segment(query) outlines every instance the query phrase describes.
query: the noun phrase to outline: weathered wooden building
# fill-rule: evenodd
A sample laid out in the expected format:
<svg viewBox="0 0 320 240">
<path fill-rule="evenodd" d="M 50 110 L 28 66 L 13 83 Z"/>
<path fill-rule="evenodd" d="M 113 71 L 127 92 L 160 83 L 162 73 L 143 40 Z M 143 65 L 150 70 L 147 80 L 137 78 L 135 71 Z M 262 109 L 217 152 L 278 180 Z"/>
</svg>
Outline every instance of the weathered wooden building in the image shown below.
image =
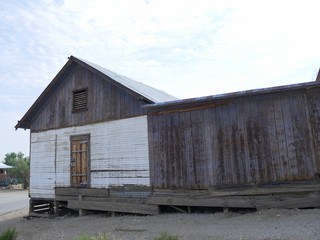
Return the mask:
<svg viewBox="0 0 320 240">
<path fill-rule="evenodd" d="M 267 207 L 311 207 L 320 205 L 320 86 L 319 81 L 301 84 L 220 95 L 155 104 L 148 107 L 148 117 L 150 172 L 150 177 L 153 194 L 149 202 L 161 205 L 190 206 L 207 206 L 260 208 Z"/>
<path fill-rule="evenodd" d="M 135 186 L 140 191 L 132 190 L 132 194 L 145 196 L 149 191 L 149 164 L 146 110 L 142 106 L 147 104 L 175 100 L 176 98 L 162 91 L 145 85 L 78 58 L 71 56 L 69 60 L 27 112 L 17 124 L 15 128 L 30 129 L 30 200 L 31 212 L 39 205 L 48 204 L 52 207 L 55 202 L 58 209 L 61 203 L 71 208 L 81 208 L 82 204 L 95 209 L 101 209 L 98 206 L 101 201 L 115 201 L 110 198 L 110 186 L 119 186 L 113 189 L 112 196 L 125 195 L 130 195 L 130 191 L 124 191 L 120 186 Z M 123 211 L 134 211 L 139 208 L 141 201 L 137 201 L 132 208 L 128 203 Z M 155 212 L 156 206 L 151 209 L 140 209 L 140 212 Z M 107 206 L 102 209 L 110 210 L 114 209 L 114 203 L 111 208 Z M 87 205 L 86 200 L 92 201 Z"/>
<path fill-rule="evenodd" d="M 179 100 L 161 91 L 132 80 L 91 63 L 71 56 L 66 64 L 18 123 L 15 128 L 30 129 L 30 200 L 31 212 L 48 205 L 58 211 L 60 206 L 76 209 L 82 214 L 82 209 L 153 214 L 159 213 L 159 206 L 170 206 L 181 211 L 190 211 L 194 207 L 211 207 L 264 208 L 277 207 L 288 208 L 320 206 L 320 81 L 183 100 Z"/>
</svg>

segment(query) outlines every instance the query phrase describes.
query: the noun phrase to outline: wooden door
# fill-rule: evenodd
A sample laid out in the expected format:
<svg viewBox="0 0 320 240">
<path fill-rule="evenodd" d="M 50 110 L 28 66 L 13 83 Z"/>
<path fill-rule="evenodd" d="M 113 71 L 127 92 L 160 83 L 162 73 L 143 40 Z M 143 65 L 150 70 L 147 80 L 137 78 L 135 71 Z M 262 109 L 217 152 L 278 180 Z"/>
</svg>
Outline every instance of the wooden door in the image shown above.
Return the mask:
<svg viewBox="0 0 320 240">
<path fill-rule="evenodd" d="M 70 140 L 71 144 L 71 162 L 70 166 L 71 180 L 71 186 L 74 187 L 88 187 L 89 185 L 89 135 L 83 135 L 79 136 L 72 136 Z"/>
</svg>

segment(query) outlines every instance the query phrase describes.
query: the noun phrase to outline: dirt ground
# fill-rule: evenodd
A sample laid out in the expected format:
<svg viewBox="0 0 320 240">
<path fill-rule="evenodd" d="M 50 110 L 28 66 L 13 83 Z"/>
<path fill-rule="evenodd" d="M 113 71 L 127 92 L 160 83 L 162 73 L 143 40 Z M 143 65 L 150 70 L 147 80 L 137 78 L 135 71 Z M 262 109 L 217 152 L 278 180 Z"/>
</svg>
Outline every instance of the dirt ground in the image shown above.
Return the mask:
<svg viewBox="0 0 320 240">
<path fill-rule="evenodd" d="M 28 209 L 23 209 L 0 216 L 0 233 L 8 228 L 16 228 L 18 232 L 18 239 L 33 239 L 37 240 L 62 239 L 73 239 L 81 234 L 86 235 L 93 236 L 98 233 L 107 233 L 111 238 L 120 240 L 153 239 L 163 233 L 178 234 L 183 239 L 196 239 L 200 240 L 209 239 L 221 239 L 225 240 L 232 239 L 252 240 L 261 239 L 267 240 L 278 239 L 286 240 L 299 239 L 309 240 L 320 239 L 320 209 L 296 210 L 266 210 L 249 213 L 230 212 L 226 213 L 221 212 L 206 214 L 187 214 L 179 213 L 163 214 L 155 216 L 120 215 L 111 217 L 103 214 L 78 217 L 73 216 L 52 218 L 46 217 L 27 219 Z"/>
</svg>

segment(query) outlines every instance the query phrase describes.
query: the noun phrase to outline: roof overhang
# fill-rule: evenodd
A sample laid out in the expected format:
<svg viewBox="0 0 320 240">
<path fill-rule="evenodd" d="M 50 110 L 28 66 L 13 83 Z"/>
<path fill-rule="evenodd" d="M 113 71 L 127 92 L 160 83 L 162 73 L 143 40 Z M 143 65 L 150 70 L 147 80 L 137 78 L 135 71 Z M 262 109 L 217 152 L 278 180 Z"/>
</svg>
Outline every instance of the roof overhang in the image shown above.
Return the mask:
<svg viewBox="0 0 320 240">
<path fill-rule="evenodd" d="M 161 103 L 151 104 L 144 106 L 150 114 L 154 113 L 171 112 L 169 111 L 176 112 L 178 108 L 180 112 L 184 112 L 184 108 L 193 109 L 197 109 L 205 107 L 213 107 L 222 105 L 227 104 L 236 99 L 238 99 L 260 95 L 264 95 L 277 93 L 292 92 L 300 90 L 305 90 L 315 88 L 320 88 L 320 81 L 315 81 L 311 82 L 308 82 L 296 84 L 288 85 L 266 88 L 256 89 L 236 92 L 223 94 L 213 95 L 209 96 L 172 101 Z"/>
</svg>

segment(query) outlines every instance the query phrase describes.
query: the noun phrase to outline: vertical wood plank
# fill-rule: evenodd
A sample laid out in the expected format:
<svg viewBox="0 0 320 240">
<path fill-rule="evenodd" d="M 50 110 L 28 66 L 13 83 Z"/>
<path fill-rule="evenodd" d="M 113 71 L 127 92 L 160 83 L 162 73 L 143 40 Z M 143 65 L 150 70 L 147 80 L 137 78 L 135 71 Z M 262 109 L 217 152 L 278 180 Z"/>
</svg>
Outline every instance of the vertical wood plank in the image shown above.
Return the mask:
<svg viewBox="0 0 320 240">
<path fill-rule="evenodd" d="M 224 124 L 223 112 L 221 107 L 217 107 L 215 113 L 216 113 L 217 131 L 218 152 L 217 164 L 219 171 L 218 169 L 217 176 L 217 181 L 219 185 L 224 185 L 228 182 L 227 169 L 227 162 L 225 158 L 226 144 L 225 146 L 226 138 L 224 128 Z"/>
<path fill-rule="evenodd" d="M 155 157 L 157 157 L 157 152 L 156 154 L 155 147 L 157 146 L 157 142 L 159 138 L 157 130 L 157 124 L 154 115 L 148 115 L 147 118 L 148 135 L 148 139 L 149 145 L 148 144 L 149 152 L 149 161 L 150 181 L 150 185 L 153 189 L 157 185 L 155 168 L 156 162 L 159 160 Z"/>
<path fill-rule="evenodd" d="M 277 179 L 277 181 L 284 181 L 288 180 L 289 173 L 288 164 L 288 155 L 286 139 L 285 125 L 284 120 L 282 108 L 281 98 L 280 96 L 278 97 L 273 99 L 274 114 L 275 118 L 276 130 L 276 134 L 277 138 L 279 155 L 278 170 L 279 175 Z"/>
<path fill-rule="evenodd" d="M 267 128 L 268 136 L 269 138 L 267 143 L 265 143 L 269 145 L 269 150 L 270 152 L 268 153 L 269 163 L 266 164 L 269 165 L 269 180 L 272 181 L 276 181 L 281 178 L 282 173 L 281 172 L 281 167 L 279 151 L 279 145 L 276 126 L 276 122 L 274 104 L 274 98 L 277 98 L 275 97 L 272 98 L 267 101 L 265 108 L 267 115 L 267 124 L 268 122 Z"/>
<path fill-rule="evenodd" d="M 71 173 L 71 185 L 73 186 L 76 182 L 75 175 L 74 175 L 76 172 L 76 151 L 75 153 L 76 149 L 76 145 L 72 142 L 71 143 L 71 152 L 72 150 L 71 154 L 72 158 Z"/>
<path fill-rule="evenodd" d="M 185 186 L 189 189 L 195 189 L 196 187 L 196 174 L 194 162 L 194 152 L 193 145 L 192 132 L 192 128 L 191 113 L 189 112 L 184 112 L 180 114 L 180 118 L 181 140 L 181 148 L 183 149 L 182 153 L 182 157 L 184 162 L 184 165 L 186 170 L 183 176 L 184 182 L 185 182 L 184 186 Z"/>
<path fill-rule="evenodd" d="M 168 149 L 166 143 L 170 144 L 170 142 L 168 142 L 168 131 L 165 117 L 161 115 L 158 115 L 158 122 L 161 127 L 160 135 L 161 137 L 161 143 L 159 147 L 160 163 L 160 169 L 159 169 L 161 174 L 160 175 L 161 179 L 160 180 L 162 189 L 163 188 L 169 188 L 170 186 L 168 180 L 169 182 L 168 173 L 168 158 L 167 153 Z"/>
<path fill-rule="evenodd" d="M 192 129 L 191 127 L 192 134 L 193 154 L 193 163 L 195 172 L 195 176 L 196 184 L 197 188 L 203 188 L 205 184 L 205 180 L 206 178 L 203 167 L 204 162 L 203 159 L 203 118 L 202 111 L 193 111 L 191 114 Z"/>
<path fill-rule="evenodd" d="M 246 123 L 248 115 L 249 112 L 250 114 L 250 105 L 242 101 L 236 104 L 236 112 L 238 128 L 238 136 L 239 146 L 238 146 L 240 150 L 239 154 L 239 158 L 241 159 L 240 169 L 241 168 L 240 172 L 242 173 L 241 180 L 242 183 L 252 183 L 253 181 L 251 177 L 250 170 L 250 161 L 248 143 L 247 134 Z"/>
<path fill-rule="evenodd" d="M 181 164 L 180 144 L 179 123 L 179 114 L 177 113 L 172 113 L 168 115 L 167 120 L 167 124 L 166 128 L 168 133 L 168 139 L 167 143 L 169 144 L 164 143 L 166 146 L 168 153 L 167 164 L 168 162 L 168 178 L 170 182 L 169 185 L 174 188 L 180 188 L 181 186 L 182 178 L 180 174 Z"/>
<path fill-rule="evenodd" d="M 238 111 L 237 109 L 239 104 L 234 103 L 229 106 L 229 110 L 230 128 L 229 128 L 231 131 L 230 140 L 232 144 L 232 148 L 231 161 L 233 164 L 233 184 L 239 185 L 238 184 L 244 183 L 244 165 L 243 160 L 241 154 L 241 147 L 240 140 L 241 130 L 239 127 Z"/>
<path fill-rule="evenodd" d="M 294 176 L 297 176 L 297 169 L 296 154 L 294 144 L 294 135 L 292 125 L 292 121 L 290 107 L 290 100 L 289 98 L 281 97 L 282 111 L 283 112 L 284 124 L 285 131 L 286 145 L 288 155 L 287 162 L 286 160 L 287 164 L 288 173 L 286 179 L 289 180 L 293 180 Z"/>
<path fill-rule="evenodd" d="M 259 147 L 259 131 L 257 123 L 258 122 L 257 118 L 258 118 L 257 114 L 258 114 L 257 106 L 256 102 L 252 101 L 250 101 L 250 112 L 247 118 L 246 129 L 247 127 L 247 137 L 248 143 L 249 157 L 250 161 L 249 162 L 250 176 L 251 178 L 254 183 L 258 183 L 260 181 L 259 170 L 259 160 L 260 156 Z"/>
<path fill-rule="evenodd" d="M 260 151 L 260 158 L 259 160 L 261 181 L 265 182 L 269 182 L 274 180 L 273 161 L 272 161 L 270 145 L 269 142 L 270 142 L 269 133 L 269 128 L 270 124 L 268 120 L 272 120 L 273 119 L 269 117 L 270 114 L 273 115 L 273 110 L 271 107 L 272 102 L 270 98 L 269 97 L 265 97 L 259 101 L 258 102 L 258 122 L 259 129 L 260 135 L 259 133 L 260 143 L 259 147 Z M 269 113 L 268 110 L 272 110 Z"/>
<path fill-rule="evenodd" d="M 232 140 L 233 142 L 231 130 L 232 132 L 232 127 L 230 118 L 231 112 L 234 110 L 230 108 L 230 104 L 229 104 L 222 107 L 223 120 L 224 136 L 224 155 L 226 179 L 226 184 L 236 184 L 236 178 L 235 173 L 236 169 L 234 164 L 237 159 L 233 159 L 233 147 L 232 142 Z"/>
<path fill-rule="evenodd" d="M 87 182 L 87 174 L 88 170 L 87 167 L 88 163 L 87 160 L 88 162 L 87 156 L 88 152 L 87 151 L 88 146 L 88 142 L 86 141 L 81 144 L 82 148 L 81 150 L 82 152 L 81 151 L 82 157 L 82 163 L 81 161 L 82 167 L 82 175 L 83 173 L 81 180 L 81 182 Z"/>
<path fill-rule="evenodd" d="M 320 93 L 319 89 L 314 89 L 316 90 L 309 90 L 307 94 L 308 106 L 309 118 L 310 124 L 312 131 L 313 148 L 314 150 L 315 158 L 312 163 L 314 170 L 315 174 L 320 172 L 320 103 Z"/>
<path fill-rule="evenodd" d="M 204 127 L 204 148 L 206 149 L 207 175 L 207 181 L 206 185 L 208 186 L 212 186 L 216 185 L 215 177 L 216 167 L 214 160 L 214 153 L 217 148 L 217 144 L 215 142 L 215 136 L 216 126 L 215 119 L 213 115 L 214 109 L 210 108 L 208 109 L 204 109 L 203 113 Z"/>
</svg>

